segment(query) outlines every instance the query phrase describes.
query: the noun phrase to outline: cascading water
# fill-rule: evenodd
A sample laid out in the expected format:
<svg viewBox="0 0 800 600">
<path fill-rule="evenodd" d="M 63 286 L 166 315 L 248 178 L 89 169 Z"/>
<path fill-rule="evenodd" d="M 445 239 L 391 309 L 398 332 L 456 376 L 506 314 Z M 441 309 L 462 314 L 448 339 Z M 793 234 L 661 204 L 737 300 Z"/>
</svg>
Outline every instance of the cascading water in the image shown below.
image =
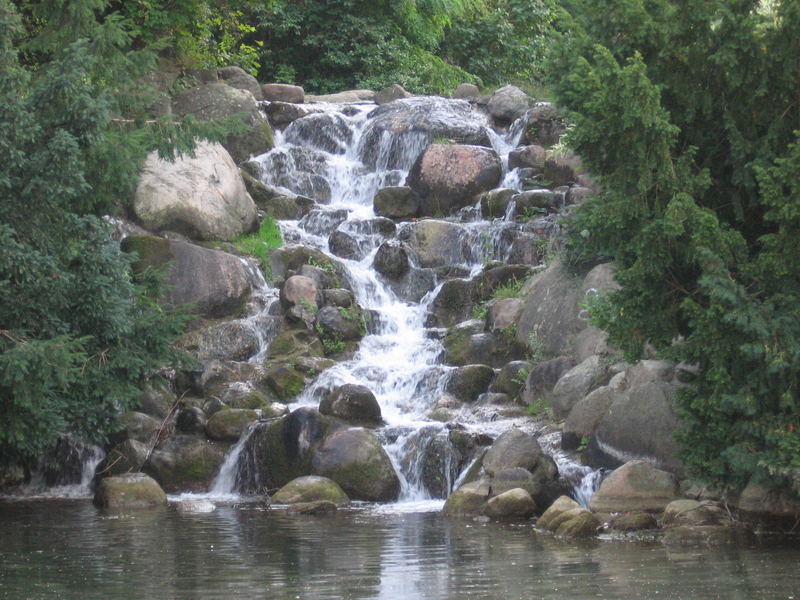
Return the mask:
<svg viewBox="0 0 800 600">
<path fill-rule="evenodd" d="M 331 253 L 329 235 L 338 230 L 356 241 L 352 259 L 335 257 L 345 268 L 347 279 L 359 305 L 373 315 L 371 328 L 354 356 L 325 370 L 298 396 L 293 407 L 317 405 L 326 392 L 341 384 L 359 384 L 371 389 L 379 403 L 386 426 L 382 432 L 385 447 L 401 480 L 401 501 L 417 501 L 449 495 L 467 457 L 456 456 L 447 440 L 447 426 L 425 418 L 444 387 L 452 368 L 439 363 L 443 345 L 425 326 L 431 303 L 439 287 L 425 293 L 418 303 L 401 297 L 371 267 L 379 245 L 386 238 L 374 230 L 373 195 L 383 187 L 403 184 L 414 161 L 435 138 L 431 131 L 454 131 L 453 136 L 490 142 L 502 159 L 505 186 L 522 189 L 515 172 L 508 173 L 508 153 L 517 146 L 525 124 L 522 119 L 513 124 L 505 137 L 493 131 L 485 115 L 471 109 L 465 102 L 436 98 L 410 99 L 391 104 L 410 110 L 412 126 L 393 113 L 393 107 L 356 106 L 318 105 L 312 119 L 298 120 L 276 136 L 276 148 L 256 159 L 261 165 L 262 179 L 267 185 L 284 187 L 294 192 L 330 201 L 297 221 L 280 222 L 285 240 Z M 506 220 L 484 221 L 479 210 L 465 211 L 464 246 L 466 250 L 460 269 L 474 276 L 488 260 L 506 260 L 511 242 L 505 234 L 509 224 Z M 215 492 L 230 491 L 232 482 L 218 477 Z M 496 423 L 494 429 L 502 432 L 502 424 Z M 393 120 L 386 126 L 387 113 Z"/>
</svg>

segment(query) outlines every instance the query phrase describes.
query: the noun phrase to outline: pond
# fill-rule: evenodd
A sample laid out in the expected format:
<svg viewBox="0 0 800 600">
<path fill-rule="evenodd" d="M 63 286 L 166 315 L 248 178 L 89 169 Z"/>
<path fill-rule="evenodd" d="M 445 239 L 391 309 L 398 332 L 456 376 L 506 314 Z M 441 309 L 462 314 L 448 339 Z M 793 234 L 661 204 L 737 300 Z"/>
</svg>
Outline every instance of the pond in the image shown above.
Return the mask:
<svg viewBox="0 0 800 600">
<path fill-rule="evenodd" d="M 298 516 L 250 504 L 219 506 L 213 513 L 183 514 L 172 505 L 164 509 L 120 515 L 103 514 L 87 501 L 46 501 L 0 502 L 0 598 L 11 600 L 26 598 L 141 598 L 212 599 L 251 598 L 292 599 L 457 599 L 468 598 L 537 599 L 590 598 L 623 599 L 709 599 L 800 598 L 800 548 L 795 540 L 761 540 L 753 546 L 672 550 L 657 542 L 602 540 L 579 543 L 555 539 L 526 524 L 513 525 L 444 518 L 434 505 L 361 506 L 329 516 Z"/>
</svg>

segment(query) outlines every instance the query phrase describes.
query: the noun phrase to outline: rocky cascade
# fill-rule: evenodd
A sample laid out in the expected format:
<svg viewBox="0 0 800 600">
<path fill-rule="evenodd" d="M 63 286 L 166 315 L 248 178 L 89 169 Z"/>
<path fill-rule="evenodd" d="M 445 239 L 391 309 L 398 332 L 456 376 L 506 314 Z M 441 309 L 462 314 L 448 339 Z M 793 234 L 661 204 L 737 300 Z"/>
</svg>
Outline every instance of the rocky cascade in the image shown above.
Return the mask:
<svg viewBox="0 0 800 600">
<path fill-rule="evenodd" d="M 692 368 L 652 358 L 628 365 L 589 322 L 590 298 L 616 288 L 613 265 L 602 264 L 581 272 L 570 271 L 556 259 L 563 216 L 598 191 L 576 157 L 551 152 L 565 126 L 554 108 L 508 86 L 487 98 L 410 97 L 401 87 L 370 95 L 357 91 L 321 98 L 305 96 L 301 88 L 276 84 L 255 87 L 232 71 L 175 99 L 181 113 L 207 118 L 245 107 L 250 136 L 200 148 L 195 157 L 172 164 L 150 158 L 133 205 L 137 224 L 117 224 L 125 249 L 138 254 L 137 268 L 164 267 L 169 291 L 162 303 L 189 309 L 194 321 L 180 344 L 199 364 L 142 393 L 137 411 L 125 415 L 101 468 L 110 477 L 141 471 L 168 493 L 199 492 L 275 495 L 276 502 L 298 505 L 296 511 L 323 514 L 354 499 L 376 502 L 445 500 L 445 514 L 524 520 L 540 514 L 542 527 L 566 536 L 585 537 L 605 527 L 625 531 L 655 527 L 693 527 L 706 518 L 717 528 L 728 525 L 713 506 L 673 505 L 674 501 L 711 503 L 698 492 L 682 499 L 678 481 L 684 474 L 672 434 L 681 424 L 674 405 L 675 393 L 694 376 Z M 254 229 L 265 216 L 278 220 L 285 243 L 261 264 L 223 243 Z M 105 483 L 96 502 L 108 507 L 117 501 L 110 490 L 146 480 L 121 478 Z M 741 505 L 752 511 L 754 492 L 741 494 Z M 590 465 L 614 471 L 609 477 L 577 462 L 577 456 Z M 624 522 L 612 513 L 636 513 Z"/>
</svg>

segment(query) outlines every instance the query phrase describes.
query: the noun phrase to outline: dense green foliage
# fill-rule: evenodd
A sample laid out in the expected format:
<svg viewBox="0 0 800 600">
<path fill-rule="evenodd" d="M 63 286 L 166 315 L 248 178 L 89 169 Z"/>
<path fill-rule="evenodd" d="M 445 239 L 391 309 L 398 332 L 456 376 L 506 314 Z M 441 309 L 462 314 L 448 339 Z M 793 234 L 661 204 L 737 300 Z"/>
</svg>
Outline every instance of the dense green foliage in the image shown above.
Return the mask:
<svg viewBox="0 0 800 600">
<path fill-rule="evenodd" d="M 762 5 L 758 1 L 728 0 L 689 3 L 666 0 L 610 0 L 600 12 L 587 0 L 565 0 L 559 26 L 563 33 L 550 65 L 557 95 L 576 123 L 569 140 L 591 171 L 598 174 L 605 193 L 581 207 L 572 223 L 569 251 L 573 261 L 612 259 L 618 264 L 617 278 L 624 287 L 595 307 L 592 315 L 630 359 L 638 356 L 647 341 L 666 356 L 699 365 L 701 377 L 680 399 L 685 428 L 681 434 L 686 465 L 696 474 L 721 485 L 741 485 L 752 477 L 800 492 L 800 407 L 798 374 L 800 367 L 800 266 L 797 235 L 800 204 L 800 2 L 784 0 Z"/>
<path fill-rule="evenodd" d="M 146 49 L 131 51 L 130 36 L 123 20 L 107 13 L 99 22 L 96 17 L 108 7 L 101 0 L 38 2 L 33 9 L 21 2 L 24 19 L 9 0 L 0 1 L 0 257 L 0 464 L 31 464 L 56 434 L 68 430 L 99 441 L 113 428 L 116 415 L 136 399 L 139 384 L 177 357 L 169 344 L 181 328 L 181 319 L 163 311 L 153 299 L 158 284 L 150 273 L 135 281 L 130 274 L 130 257 L 121 253 L 101 215 L 112 213 L 130 195 L 146 152 L 156 148 L 169 155 L 174 149 L 191 149 L 195 135 L 220 136 L 225 130 L 218 125 L 196 126 L 189 122 L 147 120 L 145 107 L 152 99 L 136 79 L 154 67 L 156 55 Z"/>
</svg>

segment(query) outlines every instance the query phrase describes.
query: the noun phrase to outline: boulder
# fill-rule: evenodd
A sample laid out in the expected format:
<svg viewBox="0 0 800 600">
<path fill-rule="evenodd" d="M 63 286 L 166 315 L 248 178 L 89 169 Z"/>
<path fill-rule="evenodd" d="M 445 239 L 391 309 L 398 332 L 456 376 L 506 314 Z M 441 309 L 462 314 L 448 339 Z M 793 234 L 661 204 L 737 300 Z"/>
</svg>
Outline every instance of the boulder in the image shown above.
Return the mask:
<svg viewBox="0 0 800 600">
<path fill-rule="evenodd" d="M 185 90 L 174 96 L 172 104 L 174 113 L 180 116 L 192 115 L 200 121 L 219 119 L 235 115 L 241 117 L 248 129 L 245 133 L 228 136 L 223 144 L 235 162 L 242 162 L 252 155 L 259 155 L 268 151 L 273 145 L 273 132 L 266 118 L 261 114 L 254 96 L 250 91 L 236 88 L 221 82 L 214 82 Z"/>
<path fill-rule="evenodd" d="M 645 459 L 660 468 L 682 477 L 685 469 L 678 456 L 679 446 L 673 437 L 682 425 L 678 416 L 675 398 L 679 386 L 661 381 L 654 381 L 614 394 L 614 400 L 598 425 L 588 449 L 593 463 L 613 468 L 634 458 Z"/>
<path fill-rule="evenodd" d="M 205 514 L 213 512 L 216 510 L 216 505 L 212 502 L 208 500 L 199 498 L 182 498 L 175 503 L 175 506 L 179 513 L 186 514 Z"/>
<path fill-rule="evenodd" d="M 149 452 L 149 445 L 133 439 L 128 439 L 116 445 L 109 451 L 105 460 L 106 466 L 102 471 L 108 475 L 118 475 L 140 471 L 142 466 L 146 460 Z"/>
<path fill-rule="evenodd" d="M 238 89 L 245 90 L 251 93 L 256 100 L 260 100 L 264 99 L 261 86 L 255 78 L 238 66 L 228 66 L 217 69 L 217 73 L 218 79 L 231 87 Z"/>
<path fill-rule="evenodd" d="M 107 477 L 101 480 L 97 487 L 94 498 L 94 503 L 100 507 L 112 510 L 144 508 L 159 506 L 166 506 L 167 502 L 165 492 L 154 479 L 142 473 L 134 473 Z"/>
<path fill-rule="evenodd" d="M 345 384 L 336 388 L 327 394 L 320 403 L 319 410 L 322 414 L 332 416 L 351 424 L 370 425 L 374 426 L 382 423 L 380 406 L 371 390 L 362 385 L 354 384 Z"/>
<path fill-rule="evenodd" d="M 540 465 L 543 453 L 538 443 L 534 437 L 518 429 L 510 429 L 499 436 L 488 450 L 483 460 L 483 468 L 490 477 L 503 470 L 513 468 L 524 468 L 533 474 Z"/>
<path fill-rule="evenodd" d="M 331 188 L 326 178 L 327 172 L 327 161 L 326 154 L 311 147 L 297 146 L 283 146 L 259 158 L 262 166 L 262 177 L 271 186 L 288 189 L 295 194 L 312 199 L 319 204 L 329 204 L 331 199 Z"/>
<path fill-rule="evenodd" d="M 443 340 L 443 344 L 445 351 L 445 361 L 452 365 L 462 365 L 482 363 L 498 368 L 513 360 L 522 359 L 525 353 L 524 349 L 515 343 L 512 337 L 504 331 L 496 332 L 483 332 L 484 323 L 479 320 L 470 320 L 448 329 Z"/>
<path fill-rule="evenodd" d="M 175 394 L 163 384 L 155 383 L 154 384 L 145 386 L 137 399 L 135 407 L 138 411 L 151 416 L 161 421 L 168 416 L 176 402 Z"/>
<path fill-rule="evenodd" d="M 547 152 L 542 146 L 536 145 L 529 145 L 516 148 L 509 153 L 508 160 L 508 167 L 510 171 L 516 168 L 526 168 L 543 169 L 545 161 L 547 157 Z"/>
<path fill-rule="evenodd" d="M 155 231 L 174 231 L 198 240 L 221 240 L 230 241 L 242 234 L 257 229 L 258 222 L 255 204 L 247 192 L 238 169 L 228 153 L 220 144 L 202 141 L 196 145 L 193 157 L 183 155 L 172 162 L 159 158 L 157 152 L 150 152 L 143 167 L 132 204 L 135 217 L 145 228 Z"/>
<path fill-rule="evenodd" d="M 303 103 L 305 95 L 302 87 L 294 85 L 278 83 L 261 84 L 261 90 L 264 100 L 273 102 L 276 101 L 288 103 Z"/>
<path fill-rule="evenodd" d="M 456 87 L 452 94 L 452 98 L 457 99 L 461 99 L 471 101 L 477 99 L 480 94 L 480 90 L 476 85 L 469 83 L 462 83 Z"/>
<path fill-rule="evenodd" d="M 281 401 L 287 403 L 293 400 L 304 388 L 306 383 L 303 375 L 295 366 L 293 362 L 275 362 L 268 365 L 264 377 L 264 381 L 272 393 Z"/>
<path fill-rule="evenodd" d="M 568 186 L 580 183 L 581 179 L 580 174 L 583 170 L 581 163 L 580 158 L 570 152 L 566 155 L 551 158 L 547 158 L 542 169 L 542 177 L 551 187 Z"/>
<path fill-rule="evenodd" d="M 615 531 L 626 532 L 654 529 L 658 527 L 657 521 L 653 514 L 642 511 L 634 511 L 618 515 L 610 521 L 610 528 Z"/>
<path fill-rule="evenodd" d="M 554 145 L 558 142 L 565 131 L 565 123 L 558 113 L 557 109 L 549 103 L 539 103 L 527 112 L 526 127 L 523 137 L 523 143 L 529 145 L 539 145 L 546 148 Z"/>
<path fill-rule="evenodd" d="M 309 277 L 301 275 L 295 275 L 288 278 L 281 287 L 280 294 L 280 301 L 282 306 L 286 309 L 296 306 L 301 306 L 312 312 L 316 311 L 321 298 L 320 293 L 314 280 Z"/>
<path fill-rule="evenodd" d="M 327 436 L 314 452 L 312 462 L 312 473 L 328 477 L 336 481 L 350 498 L 360 500 L 387 502 L 396 500 L 400 490 L 400 482 L 388 456 L 378 440 L 372 433 L 363 429 L 340 429 Z"/>
<path fill-rule="evenodd" d="M 139 442 L 148 443 L 152 440 L 153 435 L 159 428 L 162 422 L 144 413 L 132 411 L 122 414 L 118 419 L 121 429 L 109 435 L 109 441 L 113 444 L 118 444 L 128 440 L 135 440 Z"/>
<path fill-rule="evenodd" d="M 489 365 L 473 364 L 458 367 L 452 371 L 445 385 L 445 391 L 453 395 L 463 402 L 474 402 L 478 396 L 486 391 L 494 377 L 494 371 Z"/>
<path fill-rule="evenodd" d="M 280 128 L 284 127 L 297 119 L 307 115 L 322 112 L 321 108 L 280 101 L 270 101 L 266 108 L 266 113 L 271 124 L 275 127 Z"/>
<path fill-rule="evenodd" d="M 524 388 L 522 394 L 522 399 L 525 404 L 532 405 L 549 394 L 554 386 L 563 375 L 575 366 L 575 362 L 571 357 L 561 356 L 556 358 L 543 361 L 535 365 L 530 371 L 526 379 Z"/>
<path fill-rule="evenodd" d="M 462 485 L 448 497 L 443 508 L 443 514 L 447 516 L 477 516 L 482 515 L 487 502 L 489 498 L 490 488 L 486 482 L 477 481 Z"/>
<path fill-rule="evenodd" d="M 494 150 L 480 146 L 436 144 L 430 144 L 413 165 L 407 177 L 406 183 L 420 198 L 420 214 L 424 216 L 447 215 L 474 202 L 474 196 L 494 188 L 499 183 L 502 170 L 500 159 Z"/>
<path fill-rule="evenodd" d="M 590 506 L 594 512 L 619 512 L 642 511 L 660 513 L 678 495 L 678 484 L 674 475 L 656 468 L 648 462 L 641 460 L 635 460 L 627 463 L 612 472 L 602 483 L 591 499 Z"/>
<path fill-rule="evenodd" d="M 589 392 L 606 383 L 608 378 L 608 369 L 599 356 L 592 356 L 568 371 L 559 379 L 552 391 L 551 397 L 554 416 L 558 418 L 565 418 L 579 401 L 586 397 Z"/>
<path fill-rule="evenodd" d="M 577 502 L 567 496 L 561 496 L 552 503 L 537 520 L 536 526 L 552 531 L 556 531 L 561 524 L 579 511 L 583 510 Z"/>
<path fill-rule="evenodd" d="M 734 505 L 750 519 L 763 522 L 768 526 L 776 525 L 780 528 L 793 529 L 800 518 L 800 500 L 785 493 L 771 490 L 758 483 L 751 481 L 741 492 Z"/>
<path fill-rule="evenodd" d="M 215 443 L 185 435 L 174 435 L 153 451 L 143 468 L 144 472 L 150 475 L 169 493 L 176 493 L 188 491 L 197 492 L 207 492 L 224 460 L 225 451 L 223 447 Z"/>
<path fill-rule="evenodd" d="M 259 338 L 251 322 L 243 320 L 233 320 L 214 324 L 210 326 L 187 333 L 176 342 L 177 346 L 190 354 L 203 363 L 214 360 L 233 361 L 244 361 L 256 354 L 259 348 Z"/>
<path fill-rule="evenodd" d="M 270 257 L 269 266 L 274 280 L 280 282 L 295 274 L 302 274 L 314 278 L 319 289 L 332 288 L 341 288 L 347 281 L 345 277 L 345 271 L 340 262 L 332 259 L 318 249 L 301 245 L 286 245 L 275 250 Z M 310 265 L 316 265 L 324 274 L 310 271 L 302 273 L 299 271 Z M 324 275 L 329 277 L 324 281 Z"/>
<path fill-rule="evenodd" d="M 587 538 L 596 536 L 602 524 L 598 518 L 588 510 L 582 509 L 578 513 L 561 523 L 555 531 L 556 535 L 561 537 L 576 538 Z"/>
<path fill-rule="evenodd" d="M 259 418 L 258 412 L 254 410 L 241 408 L 237 409 L 230 408 L 218 411 L 207 421 L 205 430 L 209 438 L 221 441 L 236 442 L 241 436 L 242 432 L 246 430 L 249 424 L 253 422 Z"/>
<path fill-rule="evenodd" d="M 190 305 L 191 312 L 209 319 L 235 315 L 242 311 L 252 291 L 253 280 L 245 265 L 239 257 L 216 250 L 200 247 L 186 242 L 168 240 L 151 236 L 136 235 L 125 238 L 121 244 L 124 251 L 137 253 L 138 258 L 133 265 L 134 270 L 142 271 L 149 267 L 157 270 L 165 267 L 166 274 L 165 285 L 166 291 L 159 301 L 170 307 Z"/>
<path fill-rule="evenodd" d="M 525 468 L 517 467 L 499 470 L 490 478 L 490 496 L 493 497 L 504 493 L 513 489 L 523 489 L 533 498 L 541 493 L 541 484 L 533 474 Z"/>
<path fill-rule="evenodd" d="M 272 502 L 278 504 L 292 504 L 328 501 L 338 507 L 347 505 L 351 502 L 348 497 L 338 484 L 334 481 L 325 477 L 315 476 L 302 476 L 291 481 L 279 489 L 271 498 Z"/>
<path fill-rule="evenodd" d="M 306 95 L 306 102 L 323 103 L 361 103 L 374 102 L 375 96 L 375 91 L 364 89 L 357 89 L 355 90 L 349 90 L 331 94 L 323 95 Z"/>
<path fill-rule="evenodd" d="M 267 357 L 273 359 L 278 359 L 283 360 L 290 359 L 294 359 L 300 356 L 321 357 L 324 353 L 323 348 L 317 336 L 313 333 L 304 328 L 302 329 L 292 329 L 283 332 L 274 338 L 270 343 L 267 350 Z"/>
<path fill-rule="evenodd" d="M 379 91 L 375 96 L 374 100 L 376 104 L 380 105 L 389 103 L 399 99 L 411 97 L 411 94 L 398 84 L 394 84 Z"/>
<path fill-rule="evenodd" d="M 207 422 L 207 415 L 200 407 L 188 405 L 183 407 L 178 413 L 175 422 L 175 428 L 178 432 L 191 435 L 201 435 L 205 433 L 205 426 Z"/>
<path fill-rule="evenodd" d="M 662 527 L 721 525 L 724 519 L 722 510 L 717 504 L 708 502 L 702 502 L 691 499 L 678 499 L 671 502 L 665 507 L 662 519 Z"/>
<path fill-rule="evenodd" d="M 377 272 L 385 277 L 393 279 L 398 279 L 405 275 L 410 269 L 410 265 L 407 251 L 404 245 L 395 241 L 391 240 L 382 243 L 379 247 L 373 260 L 373 267 Z"/>
<path fill-rule="evenodd" d="M 493 332 L 506 332 L 509 336 L 513 336 L 517 321 L 525 303 L 520 298 L 499 298 L 488 303 L 488 311 L 486 321 L 486 330 Z"/>
<path fill-rule="evenodd" d="M 533 99 L 516 86 L 511 85 L 507 85 L 494 92 L 489 100 L 487 107 L 491 115 L 496 119 L 502 122 L 511 122 L 522 116 L 526 113 L 533 103 Z"/>
<path fill-rule="evenodd" d="M 440 220 L 426 219 L 408 225 L 400 230 L 398 234 L 400 241 L 406 242 L 415 255 L 419 266 L 433 268 L 465 263 L 471 258 L 471 250 L 465 241 L 465 232 L 464 227 L 458 224 Z"/>
<path fill-rule="evenodd" d="M 329 515 L 337 512 L 338 509 L 336 504 L 332 502 L 322 500 L 324 501 L 304 502 L 295 503 L 290 505 L 288 511 L 290 514 L 311 515 Z"/>
<path fill-rule="evenodd" d="M 358 308 L 344 309 L 327 306 L 322 308 L 317 312 L 315 328 L 322 336 L 339 341 L 355 341 L 361 339 L 366 332 L 365 325 L 361 312 Z"/>
<path fill-rule="evenodd" d="M 583 438 L 587 440 L 594 435 L 597 427 L 616 398 L 617 392 L 609 386 L 603 386 L 596 389 L 582 399 L 578 401 L 570 411 L 562 430 L 561 447 L 566 450 L 572 450 L 578 448 Z"/>
<path fill-rule="evenodd" d="M 278 220 L 293 219 L 300 219 L 304 214 L 303 208 L 298 201 L 298 197 L 288 190 L 267 185 L 242 169 L 239 169 L 247 190 L 258 209 L 262 210 L 266 215 Z"/>
<path fill-rule="evenodd" d="M 431 141 L 438 138 L 445 138 L 459 144 L 491 145 L 487 132 L 488 118 L 476 111 L 465 101 L 444 101 L 434 97 L 415 97 L 402 99 L 379 106 L 368 115 L 369 119 L 358 151 L 362 162 L 371 169 L 409 169 L 417 157 L 407 151 L 409 147 L 419 146 L 421 141 Z"/>
<path fill-rule="evenodd" d="M 502 367 L 492 387 L 493 391 L 507 394 L 514 399 L 520 394 L 531 365 L 528 361 L 511 361 Z"/>
<path fill-rule="evenodd" d="M 342 115 L 335 113 L 313 113 L 293 121 L 284 131 L 284 138 L 286 142 L 298 145 L 307 146 L 333 154 L 343 154 L 352 140 L 352 131 L 349 125 Z"/>
<path fill-rule="evenodd" d="M 472 315 L 474 307 L 478 300 L 476 286 L 473 281 L 464 279 L 449 279 L 444 282 L 430 305 L 427 322 L 429 326 L 450 327 L 469 319 Z"/>
<path fill-rule="evenodd" d="M 536 505 L 534 501 L 526 490 L 519 488 L 514 488 L 491 498 L 487 502 L 484 510 L 484 514 L 489 517 L 495 519 L 512 520 L 526 520 L 532 517 L 536 511 Z"/>
<path fill-rule="evenodd" d="M 376 193 L 373 199 L 373 209 L 376 215 L 396 219 L 409 219 L 417 216 L 419 211 L 419 199 L 411 188 L 406 186 L 392 186 L 382 188 Z"/>
</svg>

